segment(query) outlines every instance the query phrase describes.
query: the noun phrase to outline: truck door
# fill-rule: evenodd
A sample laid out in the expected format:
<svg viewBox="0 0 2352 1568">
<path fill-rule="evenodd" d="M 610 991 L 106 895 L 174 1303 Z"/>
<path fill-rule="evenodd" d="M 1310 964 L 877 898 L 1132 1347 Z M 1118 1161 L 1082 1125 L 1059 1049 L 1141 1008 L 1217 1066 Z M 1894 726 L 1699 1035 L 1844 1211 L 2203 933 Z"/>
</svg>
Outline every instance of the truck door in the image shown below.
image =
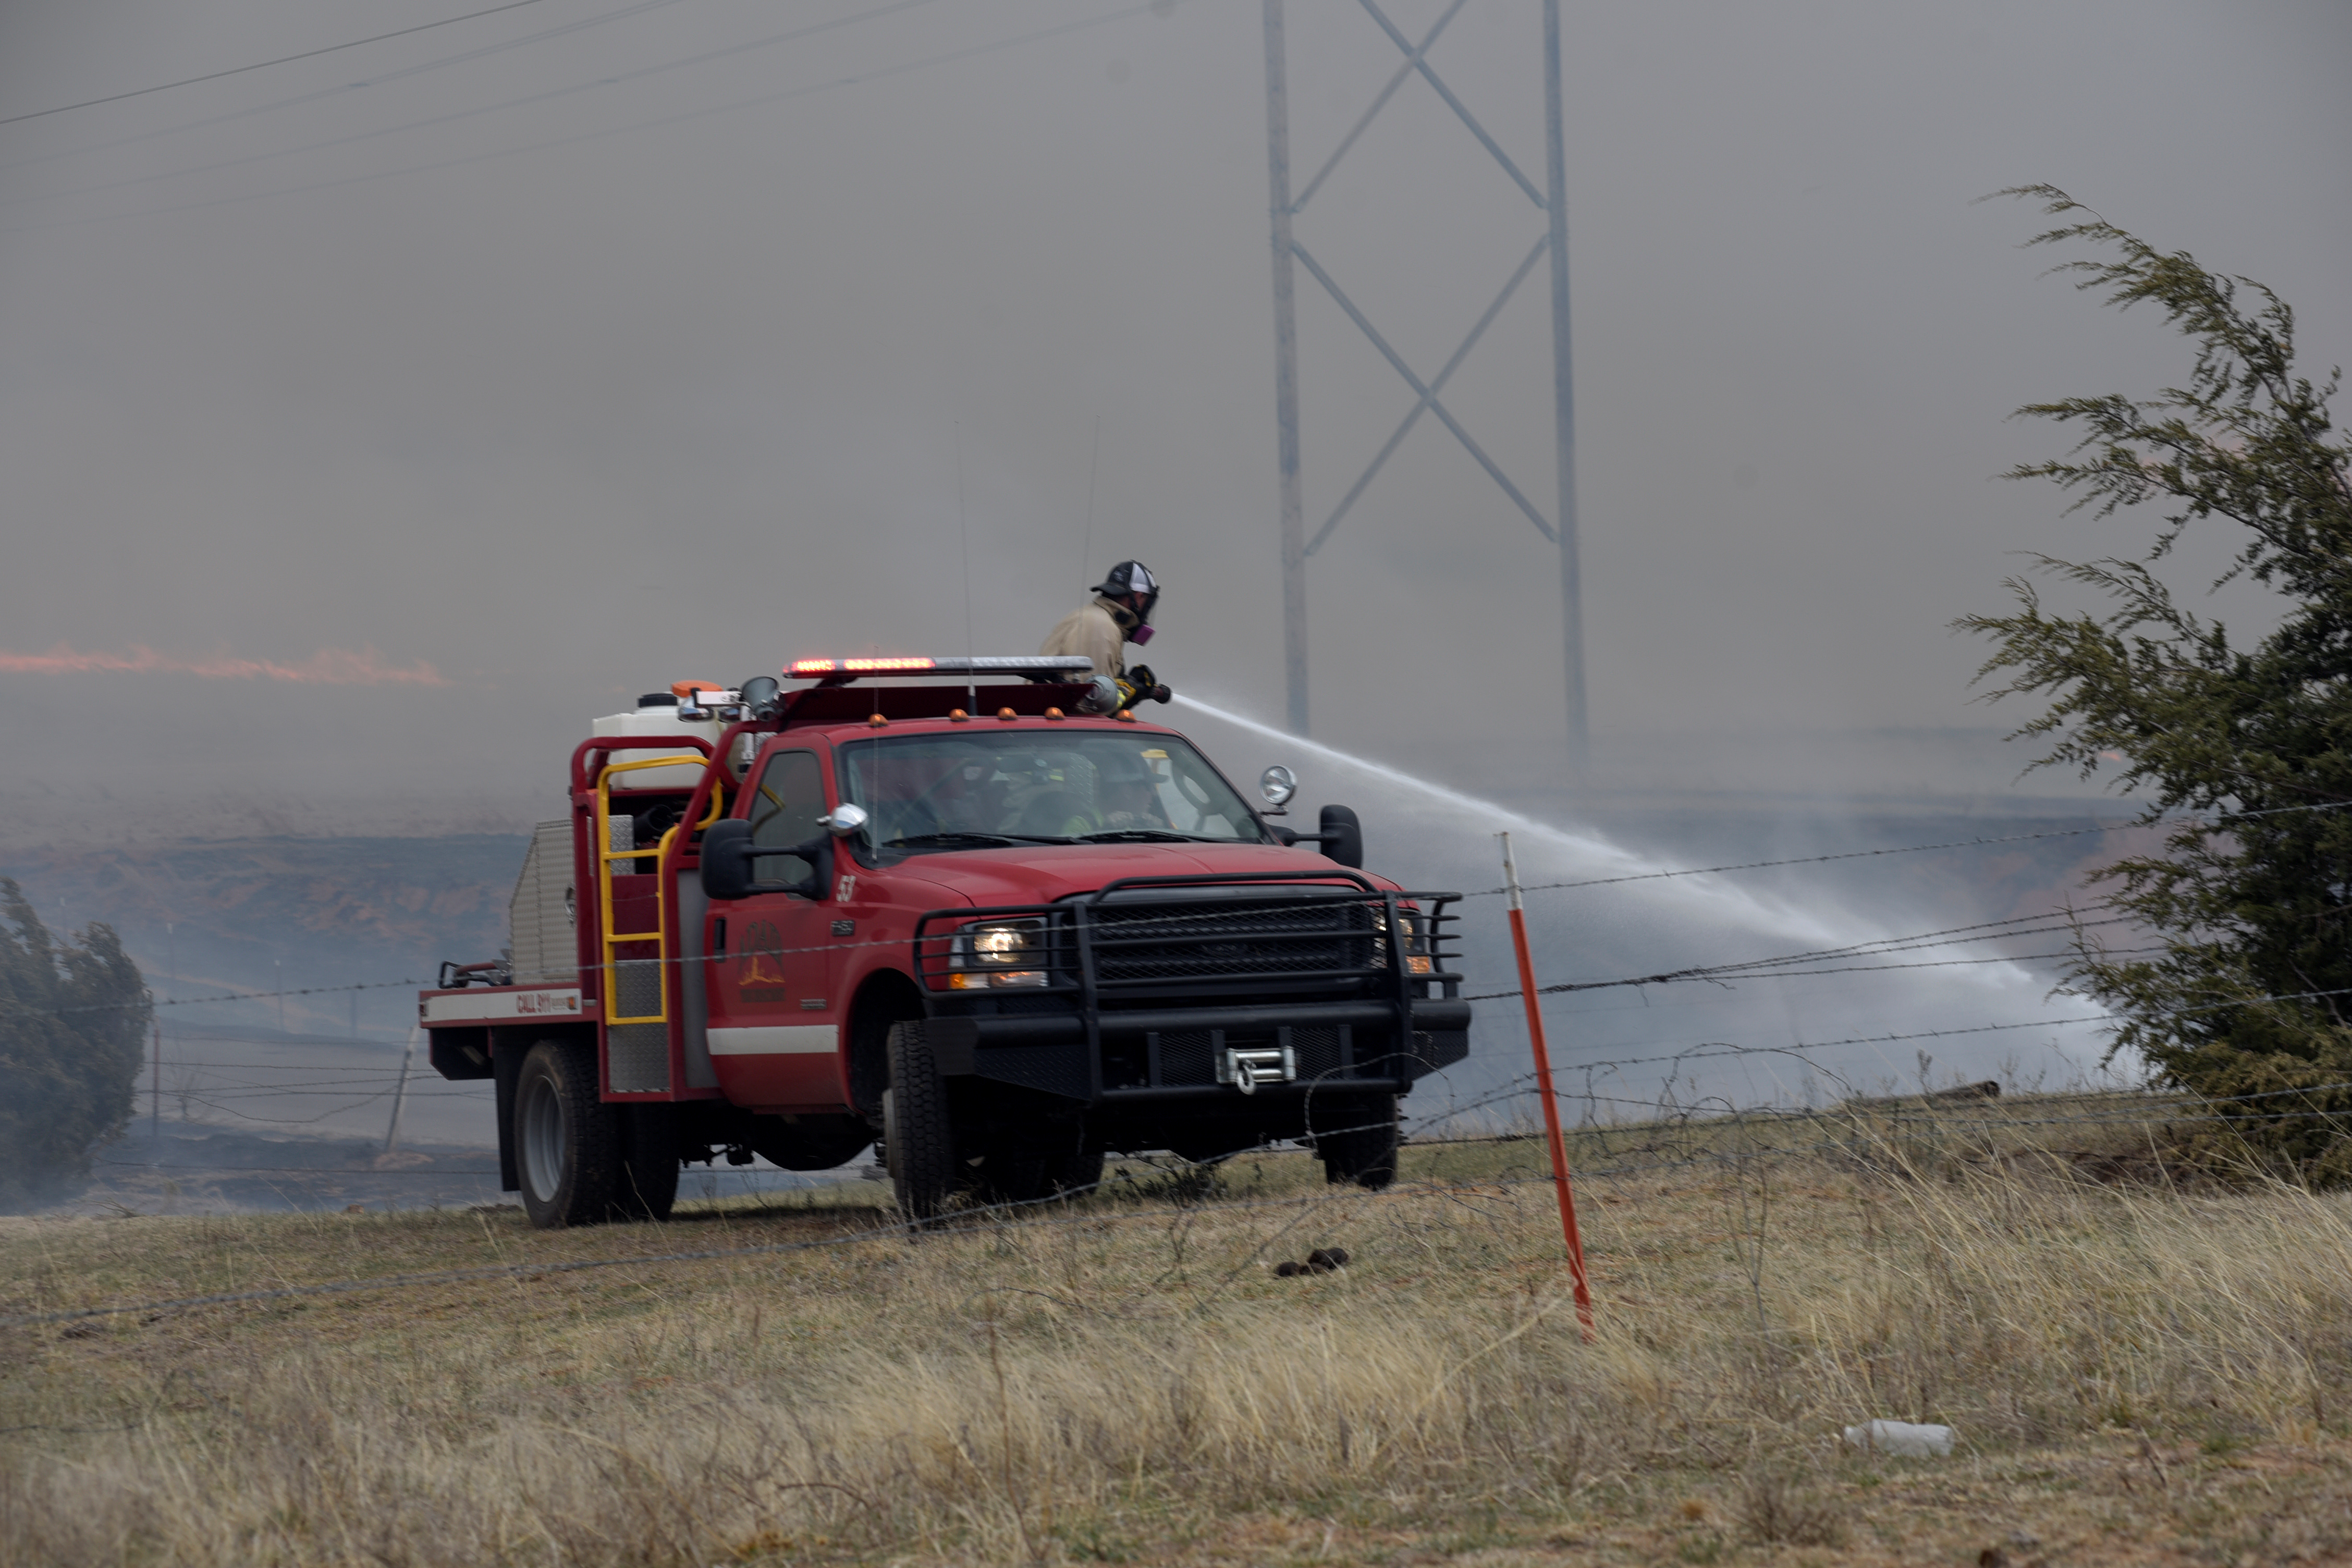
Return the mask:
<svg viewBox="0 0 2352 1568">
<path fill-rule="evenodd" d="M 710 946 L 708 1037 L 713 1069 L 729 1100 L 750 1108 L 814 1110 L 839 1109 L 838 1045 L 845 999 L 835 996 L 830 926 L 832 888 L 814 885 L 817 868 L 797 857 L 774 857 L 755 862 L 760 881 L 810 884 L 814 896 L 766 890 L 711 907 L 707 934 Z M 829 810 L 823 760 L 814 750 L 773 751 L 762 761 L 746 800 L 755 846 L 774 848 L 802 844 L 824 832 L 817 820 Z"/>
</svg>

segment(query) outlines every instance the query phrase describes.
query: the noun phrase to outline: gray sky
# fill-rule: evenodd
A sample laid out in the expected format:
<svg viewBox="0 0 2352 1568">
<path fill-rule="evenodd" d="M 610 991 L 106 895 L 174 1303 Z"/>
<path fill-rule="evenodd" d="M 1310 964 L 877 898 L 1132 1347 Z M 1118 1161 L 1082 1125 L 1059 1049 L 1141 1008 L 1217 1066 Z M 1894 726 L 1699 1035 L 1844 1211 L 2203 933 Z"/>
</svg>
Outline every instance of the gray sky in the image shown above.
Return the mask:
<svg viewBox="0 0 2352 1568">
<path fill-rule="evenodd" d="M 586 718 L 676 678 L 740 679 L 811 652 L 954 650 L 979 647 L 1025 651 L 1110 561 L 1139 554 L 1169 583 L 1153 662 L 1174 685 L 1271 716 L 1281 710 L 1260 11 L 1250 0 L 949 0 L 862 6 L 854 0 L 539 0 L 501 15 L 209 83 L 0 126 L 0 435 L 10 569 L 0 574 L 0 650 L 310 663 L 334 649 L 451 683 L 329 685 L 188 673 L 0 673 L 0 713 L 16 733 L 0 791 L 126 789 L 155 776 L 319 798 L 554 787 Z M 1984 725 L 1964 689 L 1977 650 L 1941 629 L 1952 615 L 1995 606 L 2018 549 L 2116 549 L 2146 528 L 2057 521 L 2053 494 L 1990 477 L 2059 438 L 2002 416 L 2033 397 L 2157 385 L 2186 363 L 2153 315 L 2103 312 L 2017 248 L 2037 214 L 1971 197 L 2029 180 L 2059 183 L 2146 237 L 2272 283 L 2300 308 L 2312 368 L 2351 356 L 2352 9 L 2324 3 L 1869 4 L 1568 5 L 1570 177 L 1592 699 L 1597 730 L 1625 755 L 1642 734 Z M 1557 737 L 1560 691 L 1555 555 L 1428 420 L 1310 567 L 1317 732 L 1340 744 L 1401 749 Z M 1300 221 L 1299 232 L 1425 374 L 1440 363 L 1538 232 L 1539 217 L 1419 82 L 1408 84 Z M 17 0 L 0 11 L 0 117 L 168 81 L 464 13 L 467 0 Z M 1307 505 L 1312 527 L 1411 402 L 1394 377 L 1301 276 Z M 1448 401 L 1531 495 L 1551 496 L 1546 316 L 1539 273 L 1458 377 Z M 1473 0 L 1430 57 L 1526 167 L 1542 163 L 1533 0 Z M 1312 170 L 1397 57 L 1357 5 L 1292 0 L 1296 160 Z M 428 69 L 430 63 L 625 10 L 623 18 Z M 1399 26 L 1417 35 L 1439 7 L 1396 0 Z M 755 47 L 864 8 L 868 20 Z"/>
</svg>

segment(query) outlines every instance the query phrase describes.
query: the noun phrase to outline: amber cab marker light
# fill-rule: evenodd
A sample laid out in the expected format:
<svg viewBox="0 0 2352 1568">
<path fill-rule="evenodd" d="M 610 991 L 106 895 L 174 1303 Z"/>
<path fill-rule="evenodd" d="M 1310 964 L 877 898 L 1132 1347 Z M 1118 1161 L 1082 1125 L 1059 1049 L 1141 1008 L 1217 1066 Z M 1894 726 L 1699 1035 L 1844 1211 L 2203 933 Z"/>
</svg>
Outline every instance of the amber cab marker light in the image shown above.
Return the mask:
<svg viewBox="0 0 2352 1568">
<path fill-rule="evenodd" d="M 960 708 L 951 710 L 948 717 L 950 722 L 964 722 L 969 721 L 970 716 L 967 711 Z"/>
<path fill-rule="evenodd" d="M 1014 710 L 1009 707 L 1000 708 L 996 716 L 999 721 L 1009 722 L 1014 721 L 1017 716 Z"/>
<path fill-rule="evenodd" d="M 1138 721 L 1134 713 L 1128 710 L 1120 710 L 1115 716 L 1117 721 L 1128 723 L 1134 723 Z"/>
<path fill-rule="evenodd" d="M 887 726 L 888 721 L 886 716 L 878 712 L 875 712 L 869 716 L 868 723 L 869 727 L 877 729 Z"/>
<path fill-rule="evenodd" d="M 1043 717 L 1049 721 L 1062 721 L 1066 717 L 1062 710 L 1057 707 L 1047 707 Z"/>
</svg>

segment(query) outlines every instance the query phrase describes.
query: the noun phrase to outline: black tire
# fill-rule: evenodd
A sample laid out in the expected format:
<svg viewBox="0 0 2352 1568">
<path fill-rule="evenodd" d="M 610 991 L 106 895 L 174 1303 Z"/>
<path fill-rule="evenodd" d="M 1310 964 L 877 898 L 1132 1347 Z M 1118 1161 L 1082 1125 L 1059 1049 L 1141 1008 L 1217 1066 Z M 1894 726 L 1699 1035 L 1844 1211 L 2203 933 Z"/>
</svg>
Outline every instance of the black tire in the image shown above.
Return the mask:
<svg viewBox="0 0 2352 1568">
<path fill-rule="evenodd" d="M 1397 1097 L 1391 1095 L 1368 1102 L 1338 1106 L 1318 1112 L 1318 1120 L 1330 1119 L 1335 1124 L 1335 1131 L 1316 1135 L 1314 1142 L 1330 1184 L 1354 1184 L 1374 1191 L 1391 1184 L 1396 1177 L 1400 1138 Z"/>
<path fill-rule="evenodd" d="M 1026 1203 L 1044 1197 L 1048 1192 L 1048 1159 L 1041 1153 L 989 1150 L 969 1167 L 963 1178 L 967 1192 L 979 1202 L 989 1205 Z"/>
<path fill-rule="evenodd" d="M 610 1108 L 618 1111 L 622 1159 L 615 1186 L 614 1217 L 636 1220 L 667 1221 L 673 1208 L 680 1177 L 680 1163 L 675 1107 L 667 1103 Z"/>
<path fill-rule="evenodd" d="M 1104 1151 L 1095 1149 L 1066 1153 L 1047 1161 L 1045 1187 L 1045 1195 L 1066 1193 L 1080 1196 L 1089 1195 L 1102 1182 L 1105 1166 Z"/>
<path fill-rule="evenodd" d="M 954 1137 L 946 1081 L 940 1073 L 921 1020 L 893 1024 L 887 1038 L 888 1086 L 885 1097 L 885 1147 L 898 1205 L 912 1219 L 930 1219 L 946 1211 L 959 1188 Z"/>
<path fill-rule="evenodd" d="M 1087 1151 L 1084 1125 L 1071 1122 L 1048 1129 L 1033 1128 L 1026 1138 L 1008 1147 L 984 1143 L 978 1151 L 979 1158 L 958 1174 L 967 1191 L 983 1204 L 1034 1203 L 1073 1189 L 1090 1188 L 1100 1182 L 1105 1157 L 1099 1149 Z"/>
<path fill-rule="evenodd" d="M 543 1040 L 532 1046 L 520 1070 L 514 1093 L 512 1139 L 524 1207 L 534 1227 L 551 1229 L 606 1220 L 614 1205 L 622 1165 L 620 1119 L 600 1100 L 594 1048 L 584 1042 Z"/>
</svg>

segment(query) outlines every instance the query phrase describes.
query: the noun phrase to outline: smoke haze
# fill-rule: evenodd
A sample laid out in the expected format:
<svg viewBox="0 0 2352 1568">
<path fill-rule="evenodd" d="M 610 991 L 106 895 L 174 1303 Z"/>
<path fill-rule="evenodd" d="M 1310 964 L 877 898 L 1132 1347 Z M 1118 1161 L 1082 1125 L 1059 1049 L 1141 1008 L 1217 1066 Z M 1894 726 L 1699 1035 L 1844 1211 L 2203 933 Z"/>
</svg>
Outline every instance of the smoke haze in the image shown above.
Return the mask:
<svg viewBox="0 0 2352 1568">
<path fill-rule="evenodd" d="M 1167 584 L 1151 661 L 1166 681 L 1258 720 L 1282 713 L 1261 9 L 1248 1 L 546 0 L 393 40 L 62 113 L 39 111 L 457 16 L 420 0 L 25 0 L 0 9 L 0 432 L 10 569 L 0 574 L 0 841 L 20 851 L 188 835 L 509 833 L 560 804 L 562 760 L 591 718 L 682 678 L 733 682 L 806 654 L 947 651 L 1026 651 L 1114 560 L 1139 556 Z M 1563 6 L 1586 624 L 1599 768 L 1587 793 L 1565 790 L 1558 557 L 1435 420 L 1423 419 L 1308 566 L 1314 734 L 1685 864 L 1730 837 L 1829 846 L 1834 811 L 1933 796 L 1958 812 L 2017 812 L 2020 787 L 2089 810 L 2095 785 L 2036 776 L 1967 689 L 1980 651 L 1943 629 L 1952 616 L 1998 606 L 2021 550 L 2084 556 L 2134 548 L 2151 520 L 2062 520 L 2056 492 L 1992 477 L 2063 448 L 2063 431 L 2004 420 L 2022 402 L 2177 382 L 2184 352 L 2153 314 L 2104 311 L 2019 248 L 2039 215 L 1985 192 L 2052 181 L 2153 242 L 2270 284 L 2297 307 L 2309 369 L 2348 357 L 2352 10 L 2318 0 L 1790 4 Z M 1540 216 L 1428 88 L 1408 80 L 1298 217 L 1298 233 L 1420 374 L 1434 374 L 1541 231 Z M 1307 528 L 1319 526 L 1413 396 L 1306 276 L 1298 279 Z M 1448 406 L 1547 513 L 1553 488 L 1549 322 L 1539 278 L 1519 290 L 1446 390 Z M 1357 4 L 1290 0 L 1294 188 L 1315 171 L 1396 67 L 1399 54 Z M 1523 169 L 1542 168 L 1535 0 L 1467 0 L 1428 58 Z M 1629 899 L 1554 932 L 1587 965 L 1738 958 Z M 1950 925 L 1935 887 L 1773 883 L 1788 918 L 1843 931 Z M 1364 798 L 1375 858 L 1437 832 L 1399 802 Z M 1855 1017 L 1777 1018 L 1782 1035 L 1893 1031 L 1940 1001 Z M 1423 870 L 1490 879 L 1484 826 L 1465 820 Z M 1282 748 L 1207 726 L 1202 737 L 1240 779 Z M 2179 580 L 2192 584 L 2229 542 L 2191 534 Z M 1396 0 L 1395 25 L 1417 40 L 1444 7 Z"/>
</svg>

